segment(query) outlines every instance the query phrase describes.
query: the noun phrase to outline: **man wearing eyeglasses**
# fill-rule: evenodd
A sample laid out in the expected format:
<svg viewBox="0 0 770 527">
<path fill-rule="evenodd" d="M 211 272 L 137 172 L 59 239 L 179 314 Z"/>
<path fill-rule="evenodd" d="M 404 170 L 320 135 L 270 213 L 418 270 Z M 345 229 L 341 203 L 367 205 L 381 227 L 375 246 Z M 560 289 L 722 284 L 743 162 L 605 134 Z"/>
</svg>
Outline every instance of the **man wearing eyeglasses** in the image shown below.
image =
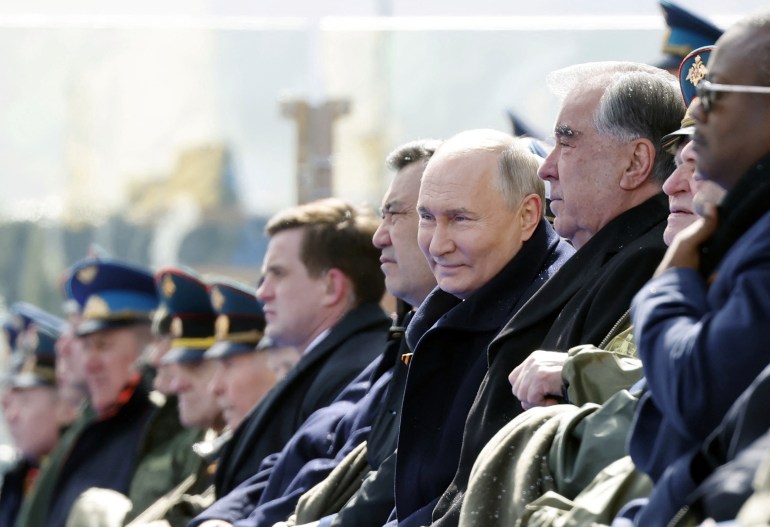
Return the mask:
<svg viewBox="0 0 770 527">
<path fill-rule="evenodd" d="M 635 297 L 631 315 L 637 331 L 638 350 L 643 362 L 648 391 L 640 401 L 628 449 L 637 467 L 651 477 L 656 484 L 648 503 L 635 513 L 626 513 L 638 525 L 665 525 L 687 501 L 688 495 L 708 473 L 695 456 L 702 444 L 723 419 L 730 406 L 763 368 L 770 363 L 766 334 L 770 321 L 770 125 L 770 11 L 764 11 L 733 26 L 720 38 L 708 64 L 708 78 L 698 85 L 698 96 L 691 109 L 696 125 L 693 141 L 699 174 L 722 185 L 728 191 L 720 206 L 706 205 L 705 217 L 678 234 L 653 278 Z"/>
<path fill-rule="evenodd" d="M 749 26 L 747 21 L 744 26 L 737 26 L 736 30 L 726 35 L 713 55 L 709 78 L 699 83 L 697 88 L 700 104 L 695 106 L 693 114 L 698 123 L 695 139 L 695 147 L 700 159 L 699 166 L 704 175 L 728 189 L 732 188 L 746 172 L 770 150 L 770 129 L 767 125 L 770 105 L 770 74 L 767 64 L 770 59 L 770 51 L 761 49 L 770 41 L 770 27 Z"/>
</svg>

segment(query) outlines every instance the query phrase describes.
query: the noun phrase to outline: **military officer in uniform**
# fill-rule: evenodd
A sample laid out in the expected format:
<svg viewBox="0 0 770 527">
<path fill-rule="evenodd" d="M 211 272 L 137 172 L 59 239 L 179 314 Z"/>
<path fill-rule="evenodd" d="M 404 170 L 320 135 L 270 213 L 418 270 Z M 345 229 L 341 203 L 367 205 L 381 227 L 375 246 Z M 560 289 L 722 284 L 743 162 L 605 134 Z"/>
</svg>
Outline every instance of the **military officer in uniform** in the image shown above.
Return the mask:
<svg viewBox="0 0 770 527">
<path fill-rule="evenodd" d="M 204 354 L 215 342 L 215 322 L 216 314 L 209 299 L 208 284 L 194 270 L 178 267 L 167 267 L 156 272 L 156 284 L 161 303 L 162 320 L 157 320 L 157 326 L 167 326 L 169 338 L 168 349 L 159 360 L 160 371 L 163 371 L 165 389 L 178 400 L 180 421 L 196 438 L 195 444 L 187 446 L 185 460 L 189 457 L 194 463 L 193 469 L 184 480 L 144 510 L 133 509 L 129 525 L 143 525 L 151 521 L 165 520 L 169 525 L 184 525 L 210 501 L 199 495 L 209 487 L 212 470 L 209 456 L 210 446 L 221 434 L 224 424 L 221 411 L 208 388 L 215 370 L 215 364 L 205 358 Z M 185 499 L 190 495 L 195 495 L 196 499 Z"/>
<path fill-rule="evenodd" d="M 299 360 L 299 352 L 293 347 L 277 347 L 270 339 L 263 338 L 265 322 L 261 304 L 256 298 L 254 289 L 232 281 L 219 281 L 212 284 L 210 292 L 213 306 L 219 314 L 216 326 L 217 343 L 205 353 L 216 365 L 216 372 L 212 381 L 211 389 L 223 413 L 228 428 L 235 431 L 249 412 L 262 398 Z"/>
<path fill-rule="evenodd" d="M 151 317 L 158 303 L 154 277 L 147 269 L 116 260 L 89 258 L 74 265 L 65 284 L 69 297 L 74 298 L 81 307 L 81 320 L 75 331 L 83 340 L 82 368 L 88 389 L 89 401 L 82 414 L 68 430 L 42 470 L 34 489 L 23 504 L 17 524 L 27 527 L 64 527 L 73 504 L 83 492 L 93 487 L 105 488 L 128 494 L 140 477 L 150 484 L 139 486 L 144 494 L 131 498 L 135 506 L 144 501 L 149 504 L 187 475 L 158 470 L 149 460 L 163 455 L 163 451 L 182 430 L 174 412 L 162 413 L 163 402 L 150 396 L 149 380 L 141 374 L 140 360 L 145 349 L 153 340 L 150 325 Z"/>
<path fill-rule="evenodd" d="M 50 453 L 59 441 L 60 428 L 68 424 L 58 397 L 55 375 L 55 359 L 54 344 L 65 324 L 63 320 L 28 304 L 13 306 L 14 322 L 7 328 L 14 334 L 22 334 L 17 343 L 13 343 L 14 366 L 7 380 L 2 402 L 5 419 L 18 454 L 16 461 L 2 477 L 2 492 L 0 496 L 0 525 L 14 525 L 22 500 L 37 476 L 42 459 Z"/>
<path fill-rule="evenodd" d="M 214 367 L 213 378 L 209 386 L 211 400 L 219 403 L 219 410 L 223 412 L 228 429 L 235 429 L 249 411 L 275 383 L 283 372 L 300 358 L 294 348 L 274 348 L 267 340 L 261 345 L 265 323 L 261 305 L 256 299 L 254 289 L 233 281 L 217 279 L 209 287 L 209 294 L 217 319 L 213 327 L 215 343 L 202 355 L 197 351 L 172 347 L 164 362 L 177 361 L 179 366 L 205 363 L 207 369 Z M 196 444 L 194 449 L 202 461 L 201 470 L 138 516 L 129 526 L 145 525 L 149 522 L 162 521 L 151 525 L 186 525 L 186 520 L 199 513 L 214 501 L 213 477 L 219 452 L 231 435 L 228 431 L 222 434 L 208 434 L 206 440 Z M 171 275 L 159 280 L 159 291 L 178 291 L 178 287 L 171 287 Z M 186 385 L 179 378 L 178 368 L 173 368 L 170 378 L 172 386 Z M 184 410 L 184 395 L 180 394 L 183 422 L 192 418 L 192 412 Z M 173 276 L 178 282 L 179 276 L 177 271 Z"/>
</svg>

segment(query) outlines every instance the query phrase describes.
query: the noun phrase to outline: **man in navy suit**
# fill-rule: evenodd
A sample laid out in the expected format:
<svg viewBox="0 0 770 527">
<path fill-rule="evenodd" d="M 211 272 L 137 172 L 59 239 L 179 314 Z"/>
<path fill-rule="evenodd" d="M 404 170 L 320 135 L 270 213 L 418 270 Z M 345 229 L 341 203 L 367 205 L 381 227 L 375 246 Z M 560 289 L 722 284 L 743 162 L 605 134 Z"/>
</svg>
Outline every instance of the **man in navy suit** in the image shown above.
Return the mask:
<svg viewBox="0 0 770 527">
<path fill-rule="evenodd" d="M 370 211 L 355 207 L 339 199 L 326 199 L 291 208 L 277 214 L 268 222 L 267 231 L 270 239 L 263 266 L 263 278 L 256 295 L 264 305 L 265 333 L 277 346 L 294 346 L 302 355 L 296 366 L 250 412 L 222 453 L 215 477 L 216 497 L 220 499 L 258 471 L 262 460 L 271 454 L 279 452 L 300 426 L 314 411 L 330 404 L 345 386 L 381 353 L 385 345 L 390 321 L 378 304 L 385 290 L 380 268 L 379 252 L 370 242 L 378 224 L 376 216 Z"/>
<path fill-rule="evenodd" d="M 399 315 L 391 328 L 387 345 L 379 356 L 344 390 L 333 404 L 314 413 L 293 436 L 282 451 L 265 459 L 259 471 L 197 518 L 191 525 L 218 526 L 229 525 L 240 519 L 248 517 L 261 524 L 284 519 L 292 512 L 299 496 L 326 476 L 352 448 L 357 446 L 373 428 L 387 434 L 394 429 L 407 365 L 400 360 L 405 326 L 411 317 L 411 306 L 418 306 L 437 283 L 417 244 L 417 217 L 416 204 L 423 170 L 440 142 L 435 140 L 419 140 L 402 145 L 388 156 L 388 166 L 397 172 L 384 198 L 381 213 L 382 221 L 369 242 L 380 255 L 379 259 L 387 290 L 397 298 Z M 376 469 L 381 459 L 392 454 L 395 438 L 382 440 L 382 450 L 372 447 L 367 462 Z M 392 497 L 387 502 L 385 515 L 390 511 Z"/>
</svg>

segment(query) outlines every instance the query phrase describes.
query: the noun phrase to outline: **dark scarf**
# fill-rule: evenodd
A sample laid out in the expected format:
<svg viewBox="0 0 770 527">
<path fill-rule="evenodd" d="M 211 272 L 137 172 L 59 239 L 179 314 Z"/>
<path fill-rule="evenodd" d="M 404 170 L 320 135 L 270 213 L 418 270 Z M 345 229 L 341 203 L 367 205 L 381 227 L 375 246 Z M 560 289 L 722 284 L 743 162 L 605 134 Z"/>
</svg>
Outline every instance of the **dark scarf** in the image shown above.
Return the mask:
<svg viewBox="0 0 770 527">
<path fill-rule="evenodd" d="M 767 154 L 754 165 L 738 182 L 733 189 L 728 192 L 718 208 L 718 225 L 712 237 L 701 246 L 701 259 L 700 270 L 704 277 L 709 278 L 714 272 L 725 255 L 736 241 L 747 231 L 766 213 L 770 210 L 770 154 Z"/>
</svg>

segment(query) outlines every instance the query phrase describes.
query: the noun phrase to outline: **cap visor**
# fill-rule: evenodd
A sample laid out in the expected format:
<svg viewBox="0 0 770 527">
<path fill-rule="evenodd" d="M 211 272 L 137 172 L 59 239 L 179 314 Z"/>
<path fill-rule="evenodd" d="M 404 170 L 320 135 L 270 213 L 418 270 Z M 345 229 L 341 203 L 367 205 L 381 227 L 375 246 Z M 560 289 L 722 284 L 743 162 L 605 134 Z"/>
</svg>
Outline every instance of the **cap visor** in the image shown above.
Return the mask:
<svg viewBox="0 0 770 527">
<path fill-rule="evenodd" d="M 14 388 L 22 388 L 46 387 L 55 388 L 55 382 L 50 379 L 46 379 L 32 373 L 26 372 L 23 373 L 12 375 L 8 378 L 7 385 Z"/>
<path fill-rule="evenodd" d="M 181 363 L 190 362 L 198 362 L 208 358 L 205 356 L 207 349 L 205 348 L 176 347 L 168 351 L 161 360 L 161 364 Z"/>
<path fill-rule="evenodd" d="M 100 331 L 125 327 L 141 324 L 148 324 L 150 323 L 149 319 L 125 319 L 117 320 L 95 319 L 82 321 L 77 327 L 76 334 L 80 337 L 95 333 Z"/>
<path fill-rule="evenodd" d="M 257 344 L 237 343 L 224 341 L 220 341 L 210 348 L 206 353 L 206 358 L 211 359 L 219 359 L 231 356 L 254 352 L 257 350 Z"/>
</svg>

